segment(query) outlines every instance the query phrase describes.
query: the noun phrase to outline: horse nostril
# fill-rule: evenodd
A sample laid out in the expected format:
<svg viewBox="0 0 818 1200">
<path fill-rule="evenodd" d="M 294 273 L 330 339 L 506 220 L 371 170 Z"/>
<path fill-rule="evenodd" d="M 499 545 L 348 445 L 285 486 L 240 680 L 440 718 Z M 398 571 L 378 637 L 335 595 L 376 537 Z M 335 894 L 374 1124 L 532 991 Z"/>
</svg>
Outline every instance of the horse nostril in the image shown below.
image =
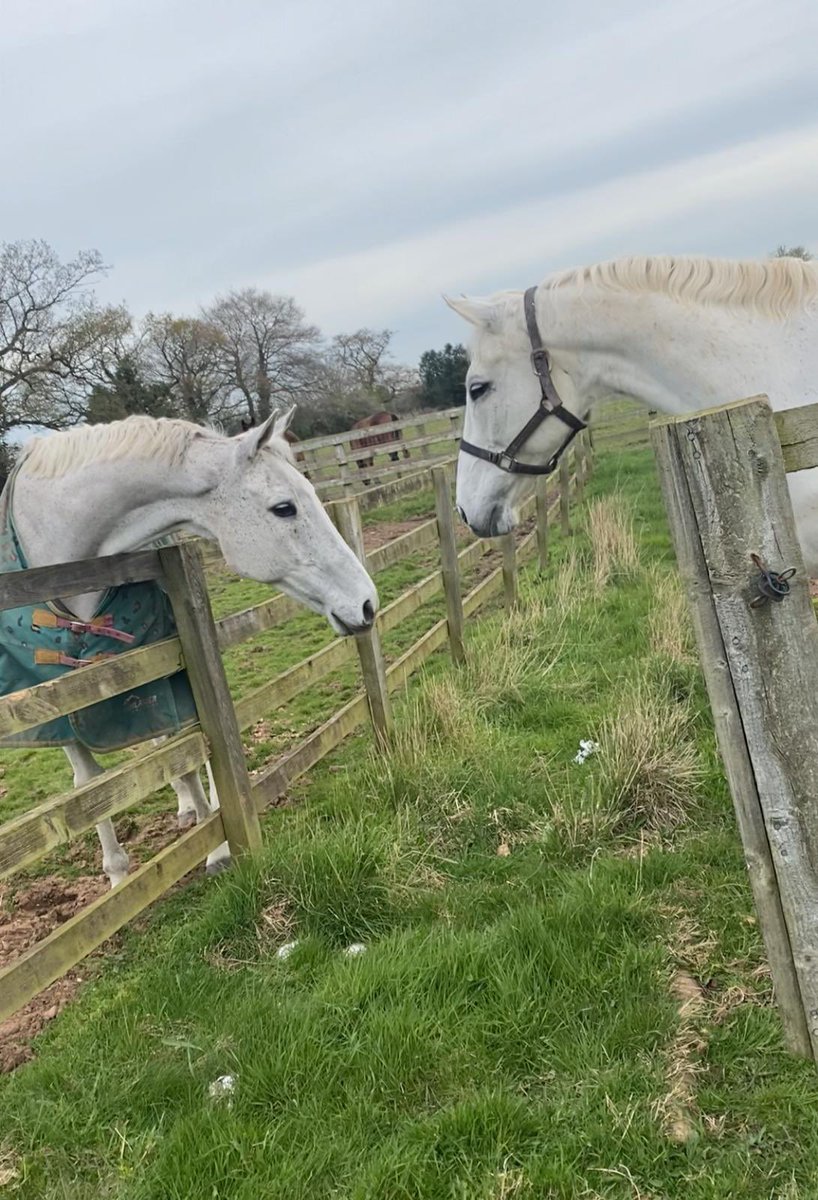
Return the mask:
<svg viewBox="0 0 818 1200">
<path fill-rule="evenodd" d="M 364 620 L 367 625 L 371 625 L 374 620 L 375 614 L 373 605 L 371 601 L 367 599 L 363 605 L 363 612 Z"/>
<path fill-rule="evenodd" d="M 463 508 L 461 506 L 457 506 L 457 511 L 461 519 L 464 523 L 468 524 L 467 518 Z"/>
</svg>

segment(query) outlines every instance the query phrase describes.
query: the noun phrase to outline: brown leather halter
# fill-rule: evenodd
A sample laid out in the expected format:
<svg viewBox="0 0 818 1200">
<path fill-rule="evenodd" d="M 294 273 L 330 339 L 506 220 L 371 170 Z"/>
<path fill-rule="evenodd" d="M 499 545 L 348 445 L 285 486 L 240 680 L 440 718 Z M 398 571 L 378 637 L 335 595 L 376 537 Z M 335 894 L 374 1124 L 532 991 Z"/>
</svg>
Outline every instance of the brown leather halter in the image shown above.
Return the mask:
<svg viewBox="0 0 818 1200">
<path fill-rule="evenodd" d="M 561 457 L 578 433 L 587 428 L 587 424 L 564 407 L 555 387 L 551 376 L 547 352 L 542 343 L 537 322 L 535 304 L 536 287 L 531 287 L 524 293 L 524 310 L 527 329 L 531 347 L 531 361 L 533 369 L 540 382 L 541 396 L 539 407 L 531 418 L 502 452 L 490 451 L 461 439 L 460 450 L 490 463 L 507 472 L 534 475 L 549 475 L 555 470 Z M 552 415 L 560 419 L 570 429 L 566 439 L 544 466 L 520 462 L 515 456 L 545 419 Z"/>
</svg>

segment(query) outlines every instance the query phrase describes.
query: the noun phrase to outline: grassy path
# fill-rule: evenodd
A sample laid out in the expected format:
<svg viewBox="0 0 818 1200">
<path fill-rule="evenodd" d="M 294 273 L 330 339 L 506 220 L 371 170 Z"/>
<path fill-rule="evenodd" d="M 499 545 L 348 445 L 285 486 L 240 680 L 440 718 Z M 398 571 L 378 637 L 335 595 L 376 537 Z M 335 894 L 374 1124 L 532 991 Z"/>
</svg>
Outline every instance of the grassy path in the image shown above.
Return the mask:
<svg viewBox="0 0 818 1200">
<path fill-rule="evenodd" d="M 522 610 L 509 622 L 492 615 L 471 627 L 469 666 L 456 675 L 441 655 L 397 707 L 399 741 L 390 760 L 375 760 L 359 737 L 310 777 L 300 806 L 267 814 L 264 854 L 219 880 L 190 884 L 124 936 L 97 976 L 40 1040 L 38 1059 L 0 1082 L 0 1192 L 24 1200 L 491 1200 L 596 1197 L 636 1200 L 811 1200 L 818 1195 L 818 1080 L 813 1069 L 783 1053 L 742 860 L 676 580 L 649 455 L 606 455 L 596 473 L 587 535 L 557 546 L 549 576 L 525 578 Z M 236 1079 L 230 1102 L 209 1097 L 210 1082 L 228 1073 Z M 582 738 L 600 744 L 585 763 L 573 761 Z"/>
</svg>

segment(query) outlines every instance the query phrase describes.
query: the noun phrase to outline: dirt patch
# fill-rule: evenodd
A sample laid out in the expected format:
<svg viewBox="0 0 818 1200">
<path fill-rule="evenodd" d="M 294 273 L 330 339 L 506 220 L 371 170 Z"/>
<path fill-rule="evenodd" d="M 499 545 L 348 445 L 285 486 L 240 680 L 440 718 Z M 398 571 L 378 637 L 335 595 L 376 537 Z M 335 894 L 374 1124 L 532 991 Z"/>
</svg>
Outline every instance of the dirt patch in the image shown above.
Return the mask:
<svg viewBox="0 0 818 1200">
<path fill-rule="evenodd" d="M 68 879 L 57 875 L 50 875 L 0 888 L 0 968 L 10 964 L 105 892 L 109 886 L 99 861 L 99 848 L 91 852 L 81 844 L 69 851 L 68 859 L 86 870 L 97 870 L 97 874 Z M 34 998 L 15 1014 L 0 1024 L 0 1074 L 11 1071 L 33 1058 L 32 1041 L 71 1001 L 89 972 L 87 959 Z M 117 823 L 118 836 L 130 854 L 133 867 L 153 856 L 176 839 L 178 834 L 176 813 L 159 813 L 138 821 L 128 815 Z M 104 945 L 94 955 L 106 953 Z"/>
<path fill-rule="evenodd" d="M 671 982 L 671 992 L 678 1005 L 679 1028 L 667 1055 L 666 1078 L 668 1089 L 661 1106 L 664 1127 L 669 1139 L 680 1144 L 688 1142 L 695 1134 L 694 1120 L 696 1112 L 695 1083 L 702 1055 L 706 1048 L 706 1042 L 698 1027 L 705 1004 L 704 990 L 696 979 L 685 970 L 677 970 Z"/>
<path fill-rule="evenodd" d="M 395 522 L 380 522 L 364 528 L 364 538 L 365 548 L 368 553 L 409 532 L 430 518 L 422 516 Z"/>
<path fill-rule="evenodd" d="M 99 896 L 106 890 L 107 882 L 104 878 L 86 877 L 68 880 L 55 876 L 47 876 L 22 886 L 0 888 L 0 967 L 8 965 Z M 10 1018 L 0 1024 L 0 1073 L 7 1073 L 33 1057 L 31 1041 L 69 1002 L 81 984 L 83 975 L 81 971 L 73 970 L 41 993 Z"/>
<path fill-rule="evenodd" d="M 116 824 L 117 836 L 133 860 L 143 861 L 153 856 L 177 839 L 179 835 L 177 812 L 159 812 L 144 819 L 138 819 L 129 815 Z"/>
</svg>

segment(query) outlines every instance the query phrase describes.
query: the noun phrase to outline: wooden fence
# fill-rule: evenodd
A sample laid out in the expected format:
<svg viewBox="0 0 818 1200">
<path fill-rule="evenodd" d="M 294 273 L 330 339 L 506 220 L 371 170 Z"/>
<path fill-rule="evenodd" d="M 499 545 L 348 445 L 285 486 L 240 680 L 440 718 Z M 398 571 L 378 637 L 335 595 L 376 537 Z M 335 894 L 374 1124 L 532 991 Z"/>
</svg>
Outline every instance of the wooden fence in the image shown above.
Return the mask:
<svg viewBox="0 0 818 1200">
<path fill-rule="evenodd" d="M 191 541 L 171 548 L 9 574 L 0 578 L 0 610 L 143 579 L 158 579 L 169 591 L 179 635 L 0 699 L 0 736 L 21 731 L 186 667 L 196 702 L 198 722 L 169 740 L 0 826 L 0 879 L 26 867 L 110 817 L 117 815 L 183 774 L 198 769 L 210 758 L 222 808 L 131 873 L 127 878 L 0 971 L 0 1021 L 82 959 L 202 861 L 225 837 L 236 855 L 255 849 L 261 840 L 258 814 L 286 791 L 289 785 L 370 718 L 378 746 L 388 748 L 391 726 L 390 697 L 429 656 L 448 642 L 456 663 L 467 654 L 463 621 L 502 590 L 509 606 L 516 602 L 518 568 L 536 556 L 546 565 L 549 522 L 557 512 L 566 529 L 571 496 L 580 495 L 592 461 L 587 439 L 580 437 L 572 448 L 573 474 L 566 466 L 549 490 L 544 479 L 522 515 L 537 518 L 532 532 L 502 539 L 502 562 L 462 596 L 461 577 L 492 550 L 492 543 L 476 540 L 458 550 L 453 527 L 450 468 L 437 466 L 426 473 L 426 484 L 434 488 L 436 516 L 364 556 L 358 500 L 352 496 L 328 506 L 339 529 L 373 574 L 438 542 L 442 565 L 381 610 L 373 631 L 353 639 L 338 639 L 235 701 L 230 695 L 220 652 L 289 619 L 303 609 L 282 595 L 214 621 L 199 546 Z M 241 731 L 357 656 L 360 660 L 364 688 L 300 743 L 250 780 L 244 756 Z M 386 666 L 379 635 L 397 626 L 430 599 L 443 595 L 446 613 L 401 656 Z"/>
<path fill-rule="evenodd" d="M 720 748 L 735 807 L 751 884 L 785 1033 L 792 1051 L 818 1059 L 818 630 L 785 473 L 818 467 L 818 404 L 773 413 L 765 397 L 759 397 L 653 425 L 652 437 L 680 570 L 686 587 Z M 763 584 L 759 564 L 778 575 L 794 567 L 793 579 Z M 772 583 L 780 599 L 764 598 Z"/>
<path fill-rule="evenodd" d="M 430 466 L 452 459 L 456 453 L 462 427 L 464 408 L 460 406 L 444 410 L 421 412 L 394 422 L 365 429 L 348 430 L 338 434 L 308 439 L 295 445 L 301 469 L 306 471 L 322 498 L 331 499 L 356 493 L 374 485 L 381 486 Z M 362 439 L 385 435 L 398 432 L 401 440 L 366 446 L 359 445 Z"/>
<path fill-rule="evenodd" d="M 301 469 L 306 471 L 322 498 L 331 499 L 357 493 L 363 511 L 420 489 L 426 484 L 426 469 L 431 465 L 445 463 L 455 457 L 462 430 L 464 410 L 462 406 L 445 410 L 424 412 L 368 430 L 349 430 L 339 434 L 305 440 L 297 445 Z M 635 400 L 616 398 L 597 406 L 591 420 L 593 441 L 598 446 L 635 447 L 649 444 L 649 413 L 647 407 Z M 401 441 L 356 449 L 355 441 L 372 433 L 381 434 L 399 430 Z M 357 463 L 371 458 L 374 465 L 361 468 Z M 397 461 L 391 461 L 394 454 L 400 455 Z"/>
</svg>

